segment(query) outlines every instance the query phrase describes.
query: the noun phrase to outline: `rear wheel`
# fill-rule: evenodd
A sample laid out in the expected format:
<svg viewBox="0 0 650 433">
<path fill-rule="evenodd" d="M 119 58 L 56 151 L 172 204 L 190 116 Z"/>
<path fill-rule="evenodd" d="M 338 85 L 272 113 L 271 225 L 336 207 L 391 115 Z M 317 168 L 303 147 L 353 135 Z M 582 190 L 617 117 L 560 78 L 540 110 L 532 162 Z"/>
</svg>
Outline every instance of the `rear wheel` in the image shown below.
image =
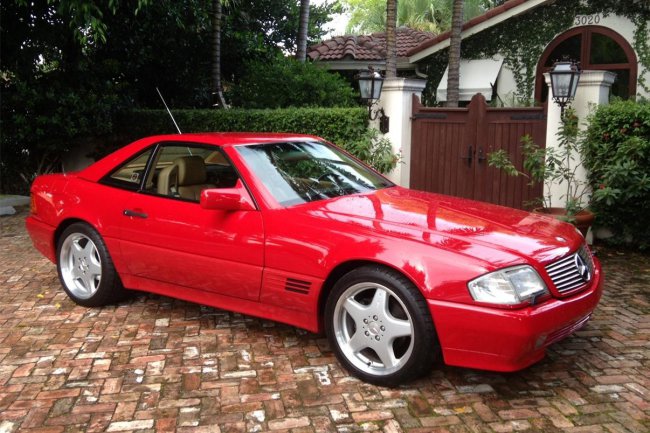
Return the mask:
<svg viewBox="0 0 650 433">
<path fill-rule="evenodd" d="M 100 235 L 91 227 L 84 223 L 74 223 L 65 229 L 61 235 L 57 247 L 57 267 L 60 280 L 67 294 L 75 303 L 85 306 L 92 307 L 101 306 L 115 302 L 122 298 L 124 291 L 107 249 Z"/>
<path fill-rule="evenodd" d="M 336 283 L 328 300 L 325 311 L 328 338 L 338 359 L 350 373 L 367 382 L 385 386 L 395 386 L 427 373 L 430 369 L 439 350 L 434 328 L 426 302 L 417 288 L 406 278 L 394 271 L 377 266 L 366 266 L 349 272 Z"/>
</svg>

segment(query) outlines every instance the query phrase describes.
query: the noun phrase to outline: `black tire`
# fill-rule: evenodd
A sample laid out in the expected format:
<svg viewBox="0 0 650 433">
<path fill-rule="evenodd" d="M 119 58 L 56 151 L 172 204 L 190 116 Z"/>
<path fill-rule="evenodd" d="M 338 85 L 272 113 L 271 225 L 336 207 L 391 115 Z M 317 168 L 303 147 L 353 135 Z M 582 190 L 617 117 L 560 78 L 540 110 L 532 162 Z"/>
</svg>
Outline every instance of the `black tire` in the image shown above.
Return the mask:
<svg viewBox="0 0 650 433">
<path fill-rule="evenodd" d="M 336 282 L 325 306 L 325 326 L 328 339 L 339 362 L 353 375 L 366 382 L 378 385 L 393 387 L 415 379 L 429 372 L 440 353 L 439 343 L 426 301 L 411 281 L 397 272 L 384 267 L 369 265 L 352 270 Z"/>
<path fill-rule="evenodd" d="M 114 303 L 124 298 L 125 292 L 105 244 L 97 231 L 86 223 L 74 223 L 65 229 L 60 236 L 57 243 L 57 269 L 60 281 L 67 295 L 77 304 L 88 307 L 98 307 Z"/>
</svg>

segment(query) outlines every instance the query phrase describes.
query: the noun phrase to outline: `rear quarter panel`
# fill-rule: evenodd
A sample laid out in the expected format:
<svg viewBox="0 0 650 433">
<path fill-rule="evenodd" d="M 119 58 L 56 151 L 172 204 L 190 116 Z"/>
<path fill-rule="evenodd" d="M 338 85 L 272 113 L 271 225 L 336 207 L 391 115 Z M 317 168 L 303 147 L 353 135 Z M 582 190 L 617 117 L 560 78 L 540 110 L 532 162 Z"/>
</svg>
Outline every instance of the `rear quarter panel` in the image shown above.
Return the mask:
<svg viewBox="0 0 650 433">
<path fill-rule="evenodd" d="M 120 218 L 122 218 L 123 204 L 131 192 L 85 180 L 73 175 L 50 175 L 38 177 L 34 182 L 31 190 L 37 213 L 28 217 L 51 228 L 50 236 L 46 238 L 42 235 L 38 235 L 38 240 L 34 238 L 33 230 L 29 230 L 35 244 L 40 251 L 44 250 L 35 243 L 47 244 L 46 250 L 51 253 L 45 255 L 55 263 L 56 240 L 57 230 L 75 221 L 82 221 L 88 224 L 98 231 L 104 240 L 119 273 L 123 270 L 118 239 Z M 28 219 L 28 229 L 30 224 Z"/>
</svg>

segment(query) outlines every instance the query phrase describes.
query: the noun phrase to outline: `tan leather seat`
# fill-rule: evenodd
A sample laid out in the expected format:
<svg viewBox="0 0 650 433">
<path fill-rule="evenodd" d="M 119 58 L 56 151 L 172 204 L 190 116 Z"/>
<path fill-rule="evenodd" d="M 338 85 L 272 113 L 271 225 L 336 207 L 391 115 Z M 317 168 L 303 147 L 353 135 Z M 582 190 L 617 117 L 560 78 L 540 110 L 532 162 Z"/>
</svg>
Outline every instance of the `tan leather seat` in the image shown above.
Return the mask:
<svg viewBox="0 0 650 433">
<path fill-rule="evenodd" d="M 215 185 L 206 183 L 207 177 L 207 172 L 203 158 L 199 156 L 188 156 L 179 158 L 174 161 L 173 165 L 178 167 L 178 194 L 181 198 L 199 201 L 202 189 L 215 188 Z"/>
<path fill-rule="evenodd" d="M 177 164 L 173 164 L 162 169 L 158 175 L 157 182 L 157 194 L 169 196 L 177 196 L 178 180 L 178 174 L 179 170 Z"/>
</svg>

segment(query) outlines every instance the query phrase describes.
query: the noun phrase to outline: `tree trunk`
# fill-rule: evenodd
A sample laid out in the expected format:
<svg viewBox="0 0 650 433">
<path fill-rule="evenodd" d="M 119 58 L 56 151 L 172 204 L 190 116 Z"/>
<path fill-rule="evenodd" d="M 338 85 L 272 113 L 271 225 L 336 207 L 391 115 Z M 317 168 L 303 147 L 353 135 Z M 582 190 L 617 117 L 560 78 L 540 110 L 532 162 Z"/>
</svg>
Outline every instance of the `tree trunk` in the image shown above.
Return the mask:
<svg viewBox="0 0 650 433">
<path fill-rule="evenodd" d="M 306 62 L 306 54 L 308 34 L 309 19 L 310 5 L 310 0 L 300 0 L 300 12 L 298 33 L 297 42 L 297 46 L 296 59 L 301 62 Z"/>
<path fill-rule="evenodd" d="M 212 71 L 211 75 L 212 81 L 212 103 L 215 108 L 228 108 L 224 98 L 221 79 L 221 34 L 222 12 L 222 5 L 221 0 L 213 0 L 211 13 L 212 17 Z"/>
<path fill-rule="evenodd" d="M 386 78 L 393 78 L 397 76 L 397 72 L 396 37 L 397 4 L 397 0 L 387 0 L 386 31 Z"/>
<path fill-rule="evenodd" d="M 450 42 L 448 68 L 447 99 L 446 106 L 451 107 L 458 107 L 459 97 L 460 64 L 461 50 L 461 35 L 463 23 L 463 0 L 453 0 L 452 24 Z"/>
</svg>

